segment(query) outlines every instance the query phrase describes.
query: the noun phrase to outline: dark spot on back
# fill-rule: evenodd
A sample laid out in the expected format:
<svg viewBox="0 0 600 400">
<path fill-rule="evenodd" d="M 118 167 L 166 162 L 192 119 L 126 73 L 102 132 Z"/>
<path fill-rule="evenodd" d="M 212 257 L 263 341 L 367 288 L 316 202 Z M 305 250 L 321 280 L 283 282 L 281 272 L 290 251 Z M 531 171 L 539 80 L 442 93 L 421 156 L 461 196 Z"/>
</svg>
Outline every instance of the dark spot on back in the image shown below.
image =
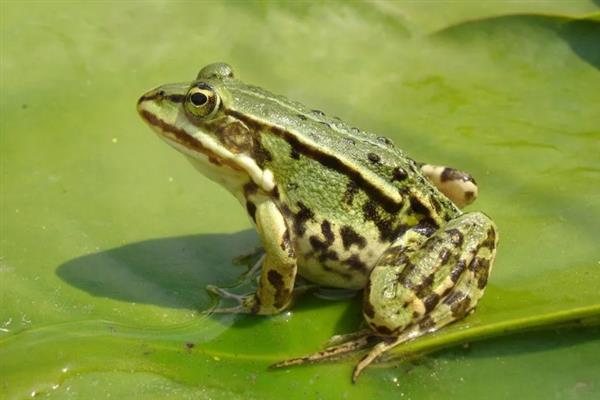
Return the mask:
<svg viewBox="0 0 600 400">
<path fill-rule="evenodd" d="M 333 244 L 334 240 L 335 240 L 335 236 L 331 228 L 330 221 L 324 220 L 321 224 L 321 231 L 324 237 L 324 240 L 321 240 L 318 236 L 314 235 L 309 238 L 310 243 L 314 250 L 318 251 L 322 251 L 326 249 Z"/>
<path fill-rule="evenodd" d="M 301 114 L 297 114 L 296 116 L 301 120 L 305 121 L 306 119 L 307 121 L 307 117 L 305 115 Z"/>
<path fill-rule="evenodd" d="M 406 171 L 401 167 L 395 167 L 393 171 L 392 172 L 392 181 L 402 181 L 407 178 L 408 175 Z"/>
<path fill-rule="evenodd" d="M 315 252 L 321 252 L 325 251 L 328 247 L 326 243 L 327 242 L 322 241 L 318 236 L 314 235 L 313 235 L 309 237 L 309 242 L 312 248 Z"/>
<path fill-rule="evenodd" d="M 301 209 L 294 215 L 293 226 L 294 224 L 294 232 L 299 236 L 303 236 L 306 230 L 306 225 L 305 227 L 306 222 L 314 217 L 314 213 L 309 209 L 301 202 L 297 202 L 297 206 Z"/>
<path fill-rule="evenodd" d="M 354 244 L 356 245 L 361 249 L 366 246 L 366 239 L 362 236 L 357 233 L 349 226 L 343 226 L 340 230 L 340 234 L 342 238 L 342 242 L 345 250 L 349 250 L 349 248 Z"/>
<path fill-rule="evenodd" d="M 328 249 L 324 251 L 318 256 L 318 258 L 319 262 L 323 263 L 327 261 L 327 260 L 331 260 L 335 261 L 339 260 L 339 256 L 335 250 Z"/>
<path fill-rule="evenodd" d="M 316 253 L 320 253 L 318 257 L 319 261 L 324 262 L 327 260 L 338 260 L 338 254 L 333 250 L 328 249 L 333 243 L 335 239 L 334 231 L 333 233 L 330 222 L 328 220 L 324 220 L 321 224 L 321 232 L 324 238 L 324 240 L 313 234 L 309 239 L 311 246 Z"/>
<path fill-rule="evenodd" d="M 328 220 L 324 220 L 321 224 L 321 231 L 328 244 L 330 245 L 334 242 L 335 238 L 335 236 L 331 228 L 331 224 Z"/>
<path fill-rule="evenodd" d="M 347 265 L 353 270 L 366 274 L 369 272 L 367 266 L 364 262 L 360 260 L 360 257 L 356 254 L 354 254 L 350 256 L 350 257 L 343 261 L 343 263 Z"/>
<path fill-rule="evenodd" d="M 371 163 L 376 164 L 380 163 L 381 159 L 380 156 L 374 153 L 368 153 L 368 158 Z"/>
<path fill-rule="evenodd" d="M 394 240 L 407 230 L 407 226 L 395 221 L 396 215 L 394 214 L 383 216 L 377 211 L 377 205 L 372 201 L 367 201 L 363 206 L 363 216 L 366 221 L 372 221 L 378 229 L 380 234 L 380 241 L 385 242 L 385 241 L 390 242 Z"/>
<path fill-rule="evenodd" d="M 379 136 L 378 138 L 377 136 L 378 141 L 387 145 L 391 145 L 394 143 L 388 138 L 383 136 Z"/>
<path fill-rule="evenodd" d="M 325 116 L 325 113 L 319 110 L 315 109 L 311 110 L 312 113 L 319 116 Z"/>
</svg>

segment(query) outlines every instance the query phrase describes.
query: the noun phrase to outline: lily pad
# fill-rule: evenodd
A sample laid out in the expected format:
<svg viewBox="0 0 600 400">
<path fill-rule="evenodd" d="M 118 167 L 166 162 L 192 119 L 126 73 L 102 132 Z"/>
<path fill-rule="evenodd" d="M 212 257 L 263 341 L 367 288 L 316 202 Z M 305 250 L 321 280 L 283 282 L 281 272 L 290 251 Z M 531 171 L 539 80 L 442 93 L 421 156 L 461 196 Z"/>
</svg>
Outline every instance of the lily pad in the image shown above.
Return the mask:
<svg viewBox="0 0 600 400">
<path fill-rule="evenodd" d="M 0 398 L 20 398 L 37 394 L 58 398 L 317 398 L 505 398 L 510 395 L 525 397 L 598 398 L 600 367 L 600 259 L 596 244 L 600 225 L 599 164 L 600 136 L 600 14 L 594 1 L 542 2 L 436 3 L 436 9 L 413 2 L 338 3 L 214 3 L 164 2 L 114 4 L 58 2 L 0 3 L 0 62 Z M 487 292 L 475 313 L 459 323 L 396 349 L 388 361 L 369 368 L 356 385 L 349 383 L 354 359 L 282 370 L 267 370 L 269 363 L 318 350 L 331 335 L 354 331 L 361 322 L 360 298 L 329 300 L 309 294 L 290 311 L 274 317 L 204 315 L 212 302 L 205 285 L 233 286 L 245 269 L 232 264 L 232 258 L 251 249 L 259 242 L 242 208 L 224 190 L 192 170 L 182 157 L 155 138 L 134 112 L 140 93 L 161 83 L 192 80 L 201 66 L 219 60 L 230 62 L 243 79 L 390 137 L 415 159 L 460 167 L 476 176 L 481 196 L 469 210 L 483 210 L 496 221 L 502 238 Z"/>
</svg>

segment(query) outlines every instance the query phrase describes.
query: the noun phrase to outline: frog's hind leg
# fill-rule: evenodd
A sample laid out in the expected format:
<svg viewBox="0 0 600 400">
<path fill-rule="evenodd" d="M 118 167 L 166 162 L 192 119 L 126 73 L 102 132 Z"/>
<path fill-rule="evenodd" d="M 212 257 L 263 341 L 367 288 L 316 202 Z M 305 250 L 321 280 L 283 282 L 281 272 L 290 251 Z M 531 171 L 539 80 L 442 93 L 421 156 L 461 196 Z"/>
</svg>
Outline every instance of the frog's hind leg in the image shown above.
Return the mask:
<svg viewBox="0 0 600 400">
<path fill-rule="evenodd" d="M 440 191 L 454 203 L 461 208 L 475 201 L 478 194 L 478 187 L 473 177 L 468 173 L 453 168 L 424 163 L 420 165 L 421 171 L 429 180 Z"/>
<path fill-rule="evenodd" d="M 270 368 L 280 368 L 304 364 L 320 362 L 328 360 L 333 360 L 373 345 L 378 339 L 370 329 L 344 335 L 338 335 L 329 340 L 329 344 L 335 344 L 320 351 L 316 352 L 312 354 L 296 358 L 288 359 L 271 365 Z"/>
<path fill-rule="evenodd" d="M 423 234 L 414 228 L 410 230 L 384 253 L 371 273 L 365 292 L 363 315 L 373 331 L 384 339 L 371 350 L 358 364 L 354 373 L 355 380 L 363 369 L 387 350 L 402 343 L 438 329 L 450 323 L 461 319 L 474 309 L 483 294 L 494 258 L 497 242 L 496 228 L 491 220 L 482 213 L 476 212 L 461 215 L 430 235 Z"/>
</svg>

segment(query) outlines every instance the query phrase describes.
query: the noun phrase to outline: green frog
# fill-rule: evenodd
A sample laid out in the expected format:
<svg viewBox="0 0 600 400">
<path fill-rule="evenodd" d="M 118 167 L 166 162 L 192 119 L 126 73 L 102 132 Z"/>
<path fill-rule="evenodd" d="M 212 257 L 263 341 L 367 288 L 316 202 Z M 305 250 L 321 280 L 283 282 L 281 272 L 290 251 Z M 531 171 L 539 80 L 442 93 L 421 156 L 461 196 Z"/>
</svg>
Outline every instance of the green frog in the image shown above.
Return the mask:
<svg viewBox="0 0 600 400">
<path fill-rule="evenodd" d="M 242 204 L 258 233 L 264 252 L 259 264 L 260 274 L 255 294 L 239 296 L 214 288 L 222 296 L 236 299 L 238 305 L 218 311 L 270 315 L 287 310 L 300 290 L 294 287 L 298 277 L 321 286 L 363 290 L 363 314 L 368 328 L 337 338 L 335 344 L 314 354 L 281 362 L 276 367 L 319 361 L 368 347 L 372 347 L 354 368 L 353 382 L 364 368 L 394 346 L 432 332 L 469 314 L 483 295 L 495 255 L 498 235 L 493 221 L 481 212 L 462 212 L 461 208 L 477 198 L 477 185 L 471 175 L 453 168 L 416 162 L 387 138 L 351 126 L 333 117 L 237 79 L 228 63 L 215 63 L 203 67 L 193 82 L 163 85 L 143 95 L 136 104 L 139 114 L 161 138 L 184 155 L 196 169 L 231 192 Z"/>
</svg>

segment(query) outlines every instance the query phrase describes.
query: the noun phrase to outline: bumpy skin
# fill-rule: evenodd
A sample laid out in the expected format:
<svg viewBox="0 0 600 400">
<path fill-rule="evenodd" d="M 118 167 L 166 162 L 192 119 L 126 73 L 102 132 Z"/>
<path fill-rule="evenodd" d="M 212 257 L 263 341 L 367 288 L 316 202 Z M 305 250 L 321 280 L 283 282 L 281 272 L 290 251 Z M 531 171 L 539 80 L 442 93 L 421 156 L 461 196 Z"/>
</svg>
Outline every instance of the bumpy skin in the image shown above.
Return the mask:
<svg viewBox="0 0 600 400">
<path fill-rule="evenodd" d="M 388 139 L 349 126 L 339 120 L 235 79 L 227 64 L 211 64 L 203 69 L 192 84 L 165 85 L 144 95 L 137 104 L 139 112 L 161 137 L 188 157 L 196 168 L 231 191 L 243 204 L 256 227 L 266 253 L 257 292 L 231 311 L 264 314 L 277 313 L 290 305 L 296 274 L 320 285 L 347 288 L 364 288 L 364 315 L 374 335 L 396 339 L 383 342 L 363 361 L 365 365 L 391 346 L 438 328 L 463 317 L 474 308 L 483 293 L 495 254 L 497 239 L 496 228 L 488 217 L 478 212 L 463 214 L 451 199 L 461 206 L 473 201 L 478 193 L 476 183 L 468 174 L 449 168 L 416 163 Z M 190 95 L 198 91 L 207 94 L 215 106 L 199 112 Z M 287 365 L 329 356 L 336 350 L 282 364 Z"/>
</svg>

